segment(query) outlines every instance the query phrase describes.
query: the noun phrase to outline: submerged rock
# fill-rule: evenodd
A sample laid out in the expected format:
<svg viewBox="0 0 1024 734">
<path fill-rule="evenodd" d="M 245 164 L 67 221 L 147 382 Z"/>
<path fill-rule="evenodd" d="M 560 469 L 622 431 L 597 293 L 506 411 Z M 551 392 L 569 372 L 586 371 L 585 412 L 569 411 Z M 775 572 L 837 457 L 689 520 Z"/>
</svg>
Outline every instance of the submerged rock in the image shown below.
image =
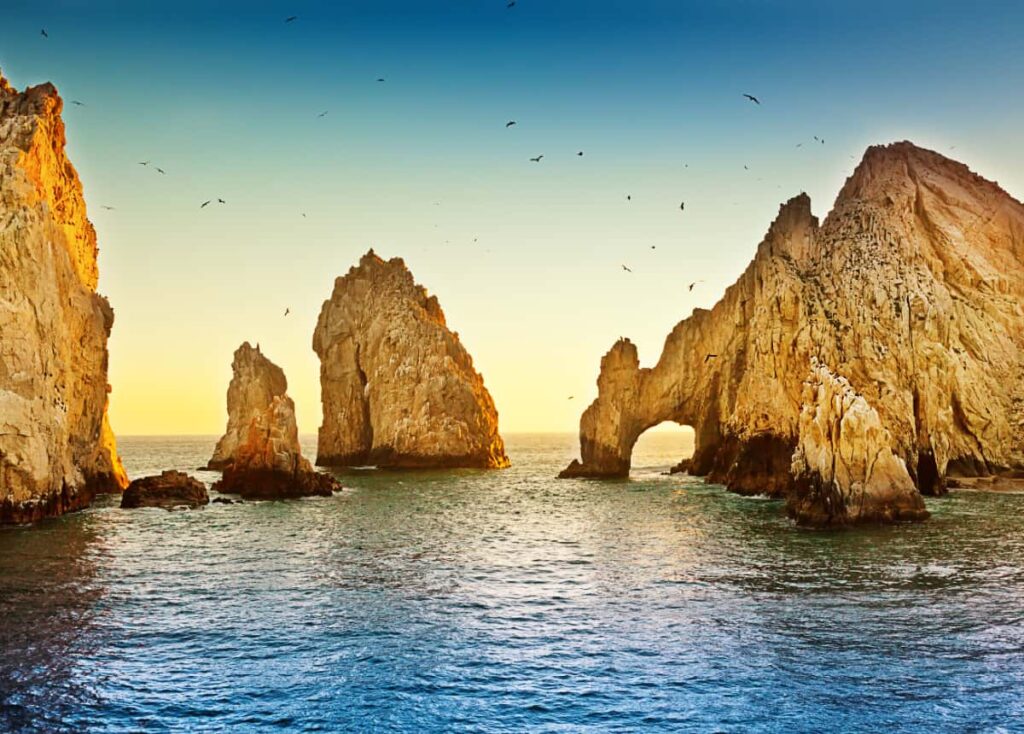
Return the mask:
<svg viewBox="0 0 1024 734">
<path fill-rule="evenodd" d="M 798 485 L 790 467 L 799 437 L 805 378 L 811 356 L 828 365 L 867 400 L 887 434 L 892 453 L 903 461 L 919 493 L 943 493 L 946 475 L 983 475 L 1024 468 L 1024 207 L 996 185 L 943 156 L 905 142 L 870 149 L 843 188 L 823 225 L 812 215 L 808 196 L 801 195 L 784 204 L 749 266 L 711 310 L 698 309 L 670 332 L 657 365 L 641 369 L 634 345 L 621 339 L 602 360 L 596 400 L 583 413 L 580 424 L 581 457 L 562 476 L 623 476 L 628 474 L 633 444 L 646 429 L 667 420 L 694 427 L 696 444 L 689 471 L 738 492 L 787 497 Z"/>
<path fill-rule="evenodd" d="M 328 496 L 341 486 L 332 476 L 317 472 L 301 454 L 293 401 L 284 393 L 287 385 L 283 371 L 246 342 L 235 353 L 233 364 L 233 377 L 228 393 L 229 420 L 227 432 L 218 444 L 214 457 L 223 467 L 223 477 L 213 486 L 217 491 L 238 494 L 247 499 L 278 499 L 308 496 Z"/>
<path fill-rule="evenodd" d="M 0 523 L 28 522 L 88 506 L 96 492 L 120 492 L 128 483 L 107 418 L 107 340 L 115 317 L 107 300 L 96 292 L 98 278 L 96 234 L 87 216 L 81 183 L 65 152 L 65 130 L 61 115 L 63 102 L 51 83 L 18 92 L 0 75 L 0 424 Z"/>
<path fill-rule="evenodd" d="M 787 504 L 787 511 L 798 523 L 818 527 L 843 525 L 861 522 L 885 522 L 926 519 L 928 513 L 903 460 L 895 456 L 891 449 L 892 441 L 877 412 L 850 385 L 848 381 L 831 373 L 827 367 L 812 359 L 811 373 L 804 390 L 804 405 L 800 416 L 798 445 L 791 462 L 795 485 Z"/>
<path fill-rule="evenodd" d="M 500 468 L 510 465 L 498 427 L 498 417 L 493 401 L 456 333 L 449 330 L 438 301 L 417 284 L 401 259 L 383 260 L 370 251 L 343 277 L 336 279 L 332 297 L 324 303 L 313 337 L 313 347 L 321 361 L 323 423 L 319 432 L 317 464 L 329 466 L 370 465 L 400 468 L 454 467 Z"/>
<path fill-rule="evenodd" d="M 182 472 L 167 469 L 159 475 L 145 477 L 132 481 L 122 495 L 121 508 L 132 509 L 146 507 L 158 507 L 170 510 L 176 507 L 186 506 L 192 508 L 209 504 L 208 491 L 203 483 Z"/>
</svg>

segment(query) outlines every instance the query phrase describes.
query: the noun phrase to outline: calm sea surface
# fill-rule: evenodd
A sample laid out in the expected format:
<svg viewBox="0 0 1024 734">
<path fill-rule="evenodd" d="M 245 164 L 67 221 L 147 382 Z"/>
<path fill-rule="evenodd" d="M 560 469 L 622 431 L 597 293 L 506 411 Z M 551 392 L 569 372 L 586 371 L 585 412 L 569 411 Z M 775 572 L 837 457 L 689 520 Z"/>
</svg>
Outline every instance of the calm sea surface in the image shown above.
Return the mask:
<svg viewBox="0 0 1024 734">
<path fill-rule="evenodd" d="M 574 436 L 509 436 L 512 470 L 409 473 L 353 472 L 341 475 L 349 490 L 328 499 L 209 506 L 198 511 L 119 510 L 116 498 L 102 498 L 91 510 L 27 527 L 0 530 L 0 731 L 349 731 L 996 732 L 1024 731 L 1024 496 L 962 493 L 928 503 L 934 519 L 916 526 L 819 533 L 794 529 L 779 503 L 739 497 L 689 478 L 660 474 L 684 452 L 677 436 L 650 434 L 637 449 L 633 479 L 619 482 L 555 481 L 553 477 L 576 451 Z M 215 438 L 121 439 L 126 464 L 133 477 L 167 468 L 193 469 L 208 460 Z"/>
</svg>

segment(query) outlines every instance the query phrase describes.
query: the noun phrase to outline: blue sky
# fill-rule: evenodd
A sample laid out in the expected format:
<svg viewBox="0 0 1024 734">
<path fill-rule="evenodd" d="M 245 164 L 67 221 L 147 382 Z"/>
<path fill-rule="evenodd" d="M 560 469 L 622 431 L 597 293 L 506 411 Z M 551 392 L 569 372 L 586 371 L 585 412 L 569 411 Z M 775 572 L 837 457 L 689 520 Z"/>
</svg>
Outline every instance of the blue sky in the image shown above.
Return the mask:
<svg viewBox="0 0 1024 734">
<path fill-rule="evenodd" d="M 222 429 L 231 351 L 244 339 L 258 342 L 287 372 L 304 432 L 319 425 L 318 365 L 309 345 L 317 313 L 333 282 L 369 248 L 405 258 L 419 281 L 438 297 L 495 395 L 504 430 L 574 430 L 581 409 L 593 395 L 599 358 L 619 335 L 631 336 L 650 365 L 672 325 L 698 306 L 709 307 L 744 268 L 782 201 L 807 190 L 821 217 L 867 145 L 907 138 L 961 160 L 1019 197 L 1024 189 L 1024 153 L 1020 144 L 1024 8 L 1014 3 L 890 2 L 593 2 L 521 0 L 510 10 L 503 0 L 329 3 L 299 2 L 16 2 L 6 2 L 0 33 L 0 68 L 19 87 L 48 80 L 86 106 L 66 108 L 70 154 L 83 179 L 101 247 L 101 286 L 118 313 L 111 345 L 112 417 L 119 433 L 215 433 Z M 136 164 L 144 159 L 168 170 L 165 177 Z M 220 196 L 229 204 L 200 210 L 200 202 Z M 759 107 L 741 98 L 746 91 L 761 98 Z M 684 284 L 704 280 L 691 294 Z"/>
</svg>

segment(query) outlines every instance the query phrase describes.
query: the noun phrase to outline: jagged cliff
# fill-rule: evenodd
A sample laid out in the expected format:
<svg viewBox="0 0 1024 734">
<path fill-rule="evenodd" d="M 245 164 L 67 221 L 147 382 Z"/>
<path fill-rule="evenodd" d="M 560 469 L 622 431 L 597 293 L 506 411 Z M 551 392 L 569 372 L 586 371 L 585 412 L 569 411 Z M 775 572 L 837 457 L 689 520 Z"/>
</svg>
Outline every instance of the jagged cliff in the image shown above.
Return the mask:
<svg viewBox="0 0 1024 734">
<path fill-rule="evenodd" d="M 287 382 L 283 371 L 261 353 L 258 345 L 254 348 L 246 341 L 235 352 L 232 365 L 233 375 L 227 394 L 229 418 L 226 432 L 217 445 L 209 467 L 223 469 L 223 477 L 213 487 L 222 492 L 237 493 L 247 498 L 262 499 L 285 498 L 315 495 L 329 496 L 340 486 L 333 477 L 317 472 L 301 453 L 293 400 L 285 394 Z"/>
<path fill-rule="evenodd" d="M 61 115 L 63 102 L 51 83 L 18 92 L 0 74 L 0 522 L 26 522 L 87 506 L 96 492 L 122 490 L 128 480 L 117 456 L 114 437 L 107 421 L 107 341 L 113 322 L 113 312 L 106 299 L 96 293 L 98 275 L 96 234 L 86 215 L 81 183 L 65 152 L 65 130 Z"/>
<path fill-rule="evenodd" d="M 509 465 L 498 429 L 497 412 L 491 397 L 456 334 L 449 330 L 438 301 L 417 284 L 401 259 L 383 260 L 370 251 L 343 277 L 336 279 L 332 297 L 324 303 L 313 337 L 313 347 L 321 361 L 323 421 L 319 434 L 317 464 L 338 466 L 372 464 L 384 467 L 464 467 L 497 468 Z"/>
<path fill-rule="evenodd" d="M 791 504 L 800 501 L 790 463 L 799 440 L 804 388 L 812 357 L 848 382 L 878 416 L 889 437 L 893 454 L 904 462 L 917 488 L 928 495 L 943 492 L 945 477 L 996 473 L 1024 466 L 1024 206 L 997 186 L 942 155 L 904 143 L 869 148 L 823 223 L 812 217 L 809 198 L 803 194 L 784 204 L 747 269 L 711 310 L 697 310 L 673 329 L 655 367 L 640 369 L 634 345 L 621 339 L 602 360 L 597 400 L 582 415 L 580 431 L 582 462 L 573 462 L 563 476 L 621 476 L 628 473 L 632 446 L 642 431 L 667 419 L 694 427 L 697 445 L 690 470 L 739 492 L 792 496 Z"/>
<path fill-rule="evenodd" d="M 232 376 L 227 393 L 228 422 L 225 433 L 216 446 L 207 468 L 221 470 L 233 464 L 238 448 L 248 440 L 249 428 L 253 418 L 265 411 L 275 397 L 286 395 L 287 381 L 283 370 L 263 355 L 258 346 L 254 348 L 245 341 L 234 353 L 232 365 Z"/>
</svg>

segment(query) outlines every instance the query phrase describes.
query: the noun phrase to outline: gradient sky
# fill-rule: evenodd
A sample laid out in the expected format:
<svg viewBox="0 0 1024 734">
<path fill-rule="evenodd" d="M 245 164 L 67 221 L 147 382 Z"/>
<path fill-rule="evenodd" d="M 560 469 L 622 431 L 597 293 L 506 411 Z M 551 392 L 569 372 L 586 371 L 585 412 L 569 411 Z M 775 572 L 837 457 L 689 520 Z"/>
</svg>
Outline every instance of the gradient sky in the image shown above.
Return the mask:
<svg viewBox="0 0 1024 734">
<path fill-rule="evenodd" d="M 101 288 L 116 310 L 111 346 L 112 422 L 118 434 L 220 433 L 226 420 L 225 398 L 232 352 L 243 339 L 255 342 L 286 371 L 302 432 L 315 432 L 320 420 L 318 362 L 310 346 L 315 320 L 334 283 L 371 246 L 385 257 L 400 256 L 442 305 L 497 401 L 502 431 L 575 431 L 581 409 L 594 397 L 599 358 L 621 334 L 637 342 L 644 364 L 654 363 L 669 329 L 695 307 L 710 307 L 746 266 L 782 201 L 805 190 L 822 217 L 867 145 L 908 139 L 960 159 L 1019 198 L 1023 191 L 1024 7 L 1018 2 L 736 2 L 521 0 L 510 10 L 504 0 L 316 2 L 152 2 L 7 0 L 0 25 L 0 66 L 17 88 L 49 80 L 85 107 L 66 106 L 70 154 L 82 178 L 100 243 Z M 221 196 L 229 205 L 198 209 L 202 201 Z M 136 163 L 145 159 L 167 170 L 166 177 Z M 761 107 L 742 99 L 745 91 L 760 97 Z"/>
</svg>

